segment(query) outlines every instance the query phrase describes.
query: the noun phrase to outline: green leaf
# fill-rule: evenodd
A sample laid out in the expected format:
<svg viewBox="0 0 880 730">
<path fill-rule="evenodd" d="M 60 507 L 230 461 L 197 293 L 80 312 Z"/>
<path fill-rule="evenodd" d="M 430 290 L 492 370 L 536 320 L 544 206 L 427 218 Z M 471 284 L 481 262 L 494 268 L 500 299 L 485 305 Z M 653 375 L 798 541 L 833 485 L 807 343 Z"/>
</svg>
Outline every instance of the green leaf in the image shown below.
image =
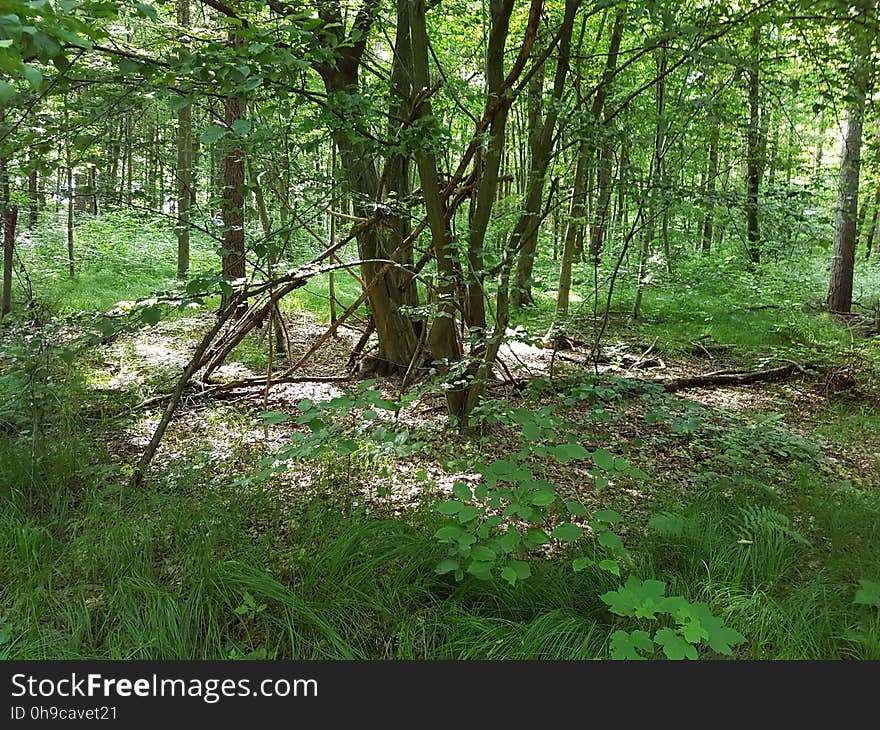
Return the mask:
<svg viewBox="0 0 880 730">
<path fill-rule="evenodd" d="M 436 510 L 440 513 L 446 515 L 451 515 L 458 514 L 464 505 L 460 502 L 452 500 L 443 502 L 437 505 Z"/>
<path fill-rule="evenodd" d="M 575 516 L 586 516 L 588 512 L 587 508 L 580 502 L 576 501 L 568 501 L 564 504 L 569 513 Z"/>
<path fill-rule="evenodd" d="M 556 496 L 552 491 L 542 490 L 532 495 L 530 499 L 531 503 L 537 506 L 545 506 L 556 500 Z"/>
<path fill-rule="evenodd" d="M 554 528 L 550 534 L 552 538 L 554 538 L 569 542 L 573 542 L 577 540 L 582 536 L 583 532 L 582 528 L 569 522 L 570 523 L 564 523 Z"/>
<path fill-rule="evenodd" d="M 503 579 L 508 582 L 511 586 L 515 585 L 517 581 L 517 577 L 516 573 L 511 567 L 505 567 L 501 569 L 500 575 Z"/>
<path fill-rule="evenodd" d="M 869 606 L 880 607 L 880 582 L 866 579 L 859 579 L 860 588 L 857 591 L 855 596 L 854 603 Z"/>
<path fill-rule="evenodd" d="M 616 561 L 608 559 L 604 559 L 598 563 L 598 567 L 602 570 L 609 572 L 619 577 L 620 577 L 620 566 Z"/>
<path fill-rule="evenodd" d="M 631 633 L 617 629 L 610 637 L 611 655 L 612 660 L 642 660 L 646 658 L 639 652 L 654 652 L 654 643 L 647 631 L 636 630 Z"/>
<path fill-rule="evenodd" d="M 434 537 L 435 538 L 443 542 L 449 542 L 458 540 L 463 533 L 463 530 L 459 527 L 455 525 L 447 525 L 440 528 L 435 532 Z"/>
<path fill-rule="evenodd" d="M 458 481 L 453 484 L 453 492 L 459 499 L 464 501 L 469 500 L 472 498 L 471 490 L 467 483 Z"/>
<path fill-rule="evenodd" d="M 247 135 L 251 130 L 252 126 L 250 121 L 245 119 L 236 119 L 231 123 L 232 132 L 239 137 Z"/>
<path fill-rule="evenodd" d="M 204 144 L 208 145 L 212 144 L 225 136 L 229 132 L 226 128 L 216 125 L 211 125 L 201 134 L 201 140 Z"/>
<path fill-rule="evenodd" d="M 622 519 L 621 515 L 617 512 L 613 510 L 599 510 L 594 513 L 594 518 L 600 521 L 613 525 L 620 523 Z"/>
<path fill-rule="evenodd" d="M 549 536 L 543 529 L 531 527 L 527 529 L 524 539 L 527 545 L 531 548 L 537 547 L 549 543 L 551 540 Z"/>
<path fill-rule="evenodd" d="M 573 460 L 584 459 L 591 457 L 589 451 L 579 444 L 575 443 L 564 443 L 553 447 L 550 451 L 553 456 L 562 464 L 566 464 Z"/>
<path fill-rule="evenodd" d="M 621 553 L 624 549 L 624 544 L 619 536 L 609 530 L 605 530 L 600 533 L 598 537 L 598 542 L 603 546 L 615 553 Z"/>
<path fill-rule="evenodd" d="M 586 569 L 586 568 L 594 566 L 596 564 L 594 560 L 588 557 L 580 557 L 572 560 L 572 568 L 574 572 L 580 572 Z"/>
<path fill-rule="evenodd" d="M 471 561 L 467 568 L 467 572 L 480 578 L 488 578 L 492 567 L 492 563 L 479 561 Z"/>
<path fill-rule="evenodd" d="M 592 454 L 592 460 L 599 468 L 609 472 L 614 470 L 614 456 L 608 451 L 604 449 L 599 449 Z"/>
<path fill-rule="evenodd" d="M 505 552 L 510 552 L 514 550 L 519 543 L 521 538 L 520 532 L 517 528 L 510 526 L 506 532 L 498 538 L 498 546 Z"/>
<path fill-rule="evenodd" d="M 612 613 L 624 617 L 655 618 L 657 612 L 663 610 L 663 599 L 666 587 L 664 582 L 651 579 L 644 581 L 633 576 L 629 576 L 625 584 L 615 591 L 610 591 L 600 596 L 601 600 L 608 605 Z"/>
<path fill-rule="evenodd" d="M 518 560 L 512 560 L 507 563 L 506 568 L 512 570 L 519 580 L 525 580 L 531 576 L 531 570 L 529 562 Z"/>
<path fill-rule="evenodd" d="M 23 64 L 23 73 L 25 78 L 33 89 L 39 89 L 42 83 L 43 77 L 42 72 L 34 66 L 27 64 Z"/>
<path fill-rule="evenodd" d="M 16 87 L 6 81 L 0 80 L 0 103 L 6 103 L 15 96 L 18 92 Z"/>
<path fill-rule="evenodd" d="M 669 660 L 697 659 L 697 654 L 696 649 L 670 628 L 662 628 L 655 633 L 654 639 L 663 649 L 665 655 Z"/>
<path fill-rule="evenodd" d="M 291 418 L 287 414 L 277 411 L 264 411 L 259 414 L 262 420 L 265 425 L 274 425 L 286 422 Z"/>
<path fill-rule="evenodd" d="M 151 326 L 155 325 L 161 320 L 162 314 L 162 309 L 157 305 L 152 305 L 142 309 L 140 315 L 143 322 Z"/>
<path fill-rule="evenodd" d="M 470 521 L 477 517 L 480 513 L 480 511 L 477 507 L 470 505 L 462 505 L 458 513 L 458 518 L 461 523 L 465 523 Z"/>
<path fill-rule="evenodd" d="M 486 562 L 494 562 L 498 556 L 495 551 L 483 545 L 476 545 L 471 549 L 470 557 L 477 561 Z"/>
<path fill-rule="evenodd" d="M 435 574 L 442 575 L 458 570 L 460 566 L 458 560 L 447 559 L 440 562 L 435 568 Z"/>
<path fill-rule="evenodd" d="M 133 3 L 140 16 L 148 18 L 154 22 L 158 22 L 158 15 L 156 9 L 150 5 L 145 3 L 137 1 Z"/>
</svg>

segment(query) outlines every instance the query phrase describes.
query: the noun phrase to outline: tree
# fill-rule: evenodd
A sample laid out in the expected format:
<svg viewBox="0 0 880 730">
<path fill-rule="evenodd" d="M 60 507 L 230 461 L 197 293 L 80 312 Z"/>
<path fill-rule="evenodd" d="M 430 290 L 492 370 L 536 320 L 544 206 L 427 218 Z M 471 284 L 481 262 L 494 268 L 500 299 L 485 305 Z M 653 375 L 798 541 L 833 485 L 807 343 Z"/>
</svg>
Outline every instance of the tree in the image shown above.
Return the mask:
<svg viewBox="0 0 880 730">
<path fill-rule="evenodd" d="M 845 314 L 851 312 L 855 253 L 857 238 L 856 222 L 858 211 L 859 184 L 863 123 L 867 90 L 870 76 L 872 36 L 867 29 L 856 21 L 852 23 L 851 38 L 852 49 L 851 82 L 847 97 L 845 129 L 842 141 L 833 251 L 827 303 L 828 310 L 833 313 Z M 861 4 L 861 22 L 870 12 L 873 4 L 865 2 Z"/>
</svg>

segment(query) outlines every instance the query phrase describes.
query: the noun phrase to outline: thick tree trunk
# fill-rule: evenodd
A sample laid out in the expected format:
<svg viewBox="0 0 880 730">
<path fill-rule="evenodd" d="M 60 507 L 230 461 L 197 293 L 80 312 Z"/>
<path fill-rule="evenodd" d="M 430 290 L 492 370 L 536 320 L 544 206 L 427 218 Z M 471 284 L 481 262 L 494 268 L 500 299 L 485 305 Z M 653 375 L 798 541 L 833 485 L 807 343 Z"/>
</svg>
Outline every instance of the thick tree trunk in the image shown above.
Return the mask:
<svg viewBox="0 0 880 730">
<path fill-rule="evenodd" d="M 382 275 L 383 265 L 368 260 L 400 257 L 401 225 L 400 215 L 392 210 L 373 225 L 362 229 L 357 238 L 360 258 L 367 261 L 361 265 L 362 278 L 368 282 L 380 275 L 379 283 L 368 292 L 367 300 L 376 328 L 380 348 L 374 360 L 376 371 L 390 373 L 407 369 L 416 351 L 418 339 L 412 320 L 401 312 L 400 308 L 413 295 L 405 293 L 404 283 L 410 279 L 409 274 L 398 267 L 389 267 Z M 345 170 L 347 186 L 354 215 L 374 221 L 377 217 L 377 209 L 382 200 L 379 175 L 374 157 L 365 143 L 346 131 L 337 129 L 333 136 L 338 150 L 341 167 Z M 315 67 L 322 79 L 331 104 L 351 93 L 356 93 L 359 87 L 359 66 L 367 40 L 366 36 L 376 17 L 377 5 L 364 4 L 354 22 L 361 35 L 357 40 L 339 46 L 339 56 L 334 63 L 320 63 Z M 343 26 L 340 6 L 328 4 L 321 10 L 321 17 L 328 25 L 330 34 L 339 34 Z"/>
<path fill-rule="evenodd" d="M 866 94 L 868 84 L 871 43 L 865 32 L 857 30 L 853 44 L 854 48 L 849 103 L 846 114 L 846 127 L 842 142 L 833 252 L 828 297 L 828 310 L 833 313 L 847 313 L 851 312 L 855 251 L 857 238 L 856 223 L 858 203 L 862 133 Z"/>
</svg>

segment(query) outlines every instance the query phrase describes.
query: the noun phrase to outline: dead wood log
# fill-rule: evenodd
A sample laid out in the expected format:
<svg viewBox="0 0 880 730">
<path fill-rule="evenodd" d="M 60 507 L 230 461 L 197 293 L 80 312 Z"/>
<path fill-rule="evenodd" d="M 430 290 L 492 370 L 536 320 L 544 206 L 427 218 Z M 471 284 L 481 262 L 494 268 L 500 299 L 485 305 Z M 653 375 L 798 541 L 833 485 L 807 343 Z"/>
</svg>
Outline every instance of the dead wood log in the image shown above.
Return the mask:
<svg viewBox="0 0 880 730">
<path fill-rule="evenodd" d="M 790 363 L 783 366 L 761 370 L 733 372 L 729 371 L 721 371 L 694 376 L 670 379 L 661 379 L 650 381 L 661 385 L 666 392 L 675 392 L 686 389 L 702 387 L 737 386 L 765 382 L 777 382 L 808 374 L 809 366 L 802 366 L 796 363 Z"/>
</svg>

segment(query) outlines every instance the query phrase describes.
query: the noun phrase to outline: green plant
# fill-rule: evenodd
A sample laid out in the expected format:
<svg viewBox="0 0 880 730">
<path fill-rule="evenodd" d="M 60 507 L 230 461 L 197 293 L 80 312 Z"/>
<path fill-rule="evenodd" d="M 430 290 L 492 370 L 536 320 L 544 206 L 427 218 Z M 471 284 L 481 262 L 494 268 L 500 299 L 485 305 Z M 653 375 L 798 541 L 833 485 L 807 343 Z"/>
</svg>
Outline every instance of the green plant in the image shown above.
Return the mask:
<svg viewBox="0 0 880 730">
<path fill-rule="evenodd" d="M 630 631 L 619 629 L 610 635 L 612 659 L 645 659 L 661 649 L 668 660 L 698 659 L 698 646 L 703 645 L 720 654 L 731 655 L 733 646 L 746 641 L 740 633 L 724 625 L 723 620 L 713 615 L 705 603 L 691 602 L 680 596 L 666 596 L 666 584 L 662 581 L 650 579 L 644 581 L 630 575 L 625 584 L 617 590 L 605 593 L 600 597 L 614 615 L 633 619 L 640 625 L 665 623 L 651 633 L 641 628 Z"/>
</svg>

